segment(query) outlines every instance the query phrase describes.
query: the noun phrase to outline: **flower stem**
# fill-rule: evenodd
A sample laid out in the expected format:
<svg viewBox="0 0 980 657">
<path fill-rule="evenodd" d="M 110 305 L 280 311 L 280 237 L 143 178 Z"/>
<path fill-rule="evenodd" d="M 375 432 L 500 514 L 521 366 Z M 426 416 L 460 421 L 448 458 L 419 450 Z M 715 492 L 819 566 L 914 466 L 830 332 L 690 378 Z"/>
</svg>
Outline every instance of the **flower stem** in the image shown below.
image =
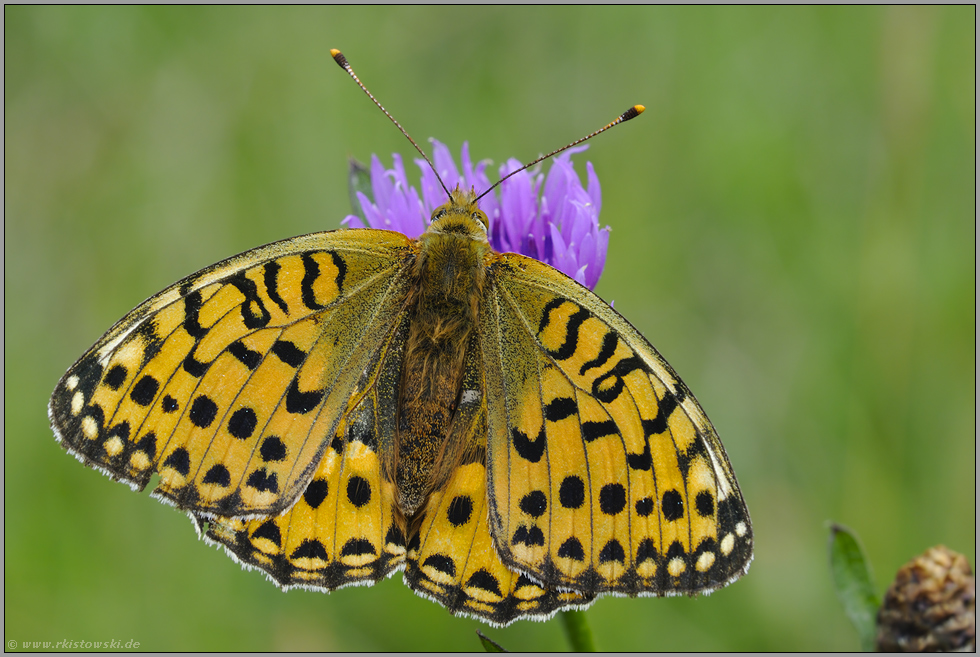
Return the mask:
<svg viewBox="0 0 980 657">
<path fill-rule="evenodd" d="M 569 642 L 573 651 L 580 652 L 595 652 L 596 650 L 592 633 L 583 611 L 562 611 L 560 614 Z"/>
</svg>

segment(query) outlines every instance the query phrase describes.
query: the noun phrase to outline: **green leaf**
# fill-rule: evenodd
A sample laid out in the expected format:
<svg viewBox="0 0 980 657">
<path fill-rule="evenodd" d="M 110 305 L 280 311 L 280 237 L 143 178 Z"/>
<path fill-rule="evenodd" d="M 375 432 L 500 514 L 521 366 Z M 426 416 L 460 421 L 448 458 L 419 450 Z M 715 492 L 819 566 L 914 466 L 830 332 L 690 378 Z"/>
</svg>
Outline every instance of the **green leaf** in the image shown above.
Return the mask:
<svg viewBox="0 0 980 657">
<path fill-rule="evenodd" d="M 486 637 L 483 633 L 478 630 L 476 632 L 486 652 L 509 652 L 499 644 Z"/>
<path fill-rule="evenodd" d="M 578 652 L 595 652 L 596 650 L 592 633 L 584 612 L 582 611 L 562 611 L 560 614 L 569 642 L 573 651 Z"/>
<path fill-rule="evenodd" d="M 875 592 L 871 571 L 859 542 L 853 532 L 847 528 L 836 524 L 831 524 L 829 545 L 831 569 L 836 591 L 847 615 L 858 631 L 862 650 L 871 651 L 875 650 L 876 617 L 880 602 Z"/>
<path fill-rule="evenodd" d="M 366 196 L 373 202 L 373 189 L 371 185 L 370 172 L 367 166 L 350 157 L 349 162 L 348 181 L 349 195 L 353 213 L 357 216 L 367 225 L 367 221 L 363 210 L 357 196 L 358 191 L 362 193 Z"/>
</svg>

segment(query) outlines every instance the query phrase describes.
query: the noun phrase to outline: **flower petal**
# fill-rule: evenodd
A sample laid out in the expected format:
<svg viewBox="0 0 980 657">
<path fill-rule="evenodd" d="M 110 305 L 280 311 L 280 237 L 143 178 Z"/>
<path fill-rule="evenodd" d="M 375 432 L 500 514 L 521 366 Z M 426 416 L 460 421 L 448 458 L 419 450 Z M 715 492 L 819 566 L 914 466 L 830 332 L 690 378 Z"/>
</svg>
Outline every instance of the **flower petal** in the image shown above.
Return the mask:
<svg viewBox="0 0 980 657">
<path fill-rule="evenodd" d="M 394 186 L 393 182 L 376 155 L 372 155 L 371 168 L 371 182 L 374 198 L 374 204 L 383 212 L 388 207 L 390 196 L 393 190 Z"/>
<path fill-rule="evenodd" d="M 361 218 L 355 215 L 348 215 L 341 221 L 341 225 L 345 226 L 349 228 L 364 228 L 366 227 Z"/>
<path fill-rule="evenodd" d="M 597 218 L 601 210 L 602 200 L 601 187 L 593 166 L 591 162 L 586 163 L 588 183 L 588 194 L 595 209 L 595 215 Z"/>
<path fill-rule="evenodd" d="M 575 171 L 571 156 L 587 149 L 587 144 L 567 150 L 555 157 L 546 176 L 537 169 L 521 171 L 481 198 L 479 205 L 490 221 L 490 240 L 494 249 L 501 252 L 512 251 L 533 257 L 549 264 L 591 288 L 597 283 L 604 267 L 609 237 L 609 227 L 600 228 L 598 218 L 601 207 L 601 188 L 592 164 L 587 162 L 587 190 Z M 356 196 L 364 211 L 364 221 L 356 216 L 347 216 L 342 223 L 352 228 L 368 226 L 401 231 L 412 238 L 421 235 L 434 209 L 446 203 L 446 193 L 435 173 L 424 160 L 414 160 L 421 170 L 420 191 L 410 185 L 402 159 L 395 154 L 392 169 L 387 171 L 376 156 L 372 156 L 371 173 L 373 201 L 360 193 Z M 486 173 L 489 162 L 484 159 L 474 166 L 467 143 L 463 144 L 460 154 L 461 172 L 446 145 L 432 139 L 434 166 L 449 189 L 457 187 L 481 193 L 491 188 Z M 502 177 L 522 166 L 518 160 L 510 159 L 498 169 Z"/>
</svg>

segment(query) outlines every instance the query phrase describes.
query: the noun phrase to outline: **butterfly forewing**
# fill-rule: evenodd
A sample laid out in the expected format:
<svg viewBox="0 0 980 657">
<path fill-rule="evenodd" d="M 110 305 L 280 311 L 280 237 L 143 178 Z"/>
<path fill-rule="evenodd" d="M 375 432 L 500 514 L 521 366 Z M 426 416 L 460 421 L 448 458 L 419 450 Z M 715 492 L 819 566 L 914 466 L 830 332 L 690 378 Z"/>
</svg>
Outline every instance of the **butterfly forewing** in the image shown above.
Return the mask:
<svg viewBox="0 0 980 657">
<path fill-rule="evenodd" d="M 606 591 L 657 595 L 711 591 L 741 576 L 752 557 L 752 539 L 749 518 L 722 445 L 696 400 L 655 350 L 639 333 L 598 297 L 554 269 L 522 256 L 507 253 L 494 265 L 484 297 L 481 332 L 487 376 L 490 526 L 503 562 L 548 584 L 593 594 Z"/>
<path fill-rule="evenodd" d="M 207 538 L 222 545 L 244 564 L 264 570 L 283 587 L 302 586 L 330 590 L 357 583 L 377 581 L 403 565 L 405 552 L 404 523 L 394 509 L 394 484 L 382 474 L 381 449 L 390 444 L 394 434 L 393 389 L 387 385 L 393 367 L 400 366 L 405 324 L 402 320 L 392 330 L 366 371 L 337 428 L 335 437 L 321 459 L 318 468 L 302 495 L 288 511 L 282 515 L 249 520 L 217 518 L 210 522 Z"/>
<path fill-rule="evenodd" d="M 155 471 L 162 477 L 155 493 L 181 507 L 205 515 L 238 516 L 282 511 L 306 488 L 361 374 L 399 314 L 406 283 L 402 270 L 411 245 L 403 235 L 381 231 L 339 231 L 314 234 L 264 246 L 200 271 L 144 302 L 118 323 L 73 366 L 57 385 L 48 408 L 52 424 L 65 447 L 86 463 L 141 490 Z"/>
<path fill-rule="evenodd" d="M 394 439 L 398 387 L 392 384 L 400 369 L 407 329 L 407 317 L 402 313 L 370 360 L 337 427 L 335 436 L 303 494 L 287 512 L 278 516 L 252 519 L 216 518 L 211 521 L 206 538 L 222 545 L 236 558 L 246 565 L 264 570 L 282 587 L 303 586 L 331 590 L 356 583 L 377 581 L 404 564 L 405 546 L 404 521 L 394 509 L 394 484 L 383 472 L 382 454 L 388 451 Z"/>
</svg>

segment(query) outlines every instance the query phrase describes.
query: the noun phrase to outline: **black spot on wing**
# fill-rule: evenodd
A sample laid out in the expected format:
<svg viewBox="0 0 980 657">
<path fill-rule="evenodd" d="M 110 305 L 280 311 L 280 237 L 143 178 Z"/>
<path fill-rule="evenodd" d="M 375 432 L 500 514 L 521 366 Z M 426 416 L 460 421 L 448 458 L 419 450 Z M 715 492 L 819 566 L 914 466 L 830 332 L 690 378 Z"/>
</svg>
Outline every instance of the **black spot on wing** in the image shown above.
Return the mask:
<svg viewBox="0 0 980 657">
<path fill-rule="evenodd" d="M 313 286 L 320 274 L 319 264 L 316 261 L 310 254 L 303 254 L 301 257 L 304 268 L 304 277 L 301 283 L 301 297 L 304 305 L 310 310 L 314 311 L 323 309 L 325 307 L 317 302 L 314 293 Z"/>
<path fill-rule="evenodd" d="M 218 408 L 215 402 L 205 395 L 201 395 L 193 401 L 189 414 L 189 418 L 194 425 L 201 428 L 207 428 L 212 424 L 216 416 Z"/>
<path fill-rule="evenodd" d="M 124 441 L 128 441 L 130 433 L 130 425 L 128 421 L 123 421 L 110 428 L 107 434 L 107 438 L 110 437 L 117 436 Z"/>
<path fill-rule="evenodd" d="M 678 464 L 685 477 L 687 476 L 690 466 L 694 459 L 700 456 L 706 456 L 707 452 L 704 440 L 700 433 L 697 433 L 694 440 L 688 449 L 678 455 Z"/>
<path fill-rule="evenodd" d="M 188 293 L 190 285 L 189 283 L 181 287 L 181 294 L 184 295 L 184 311 L 185 315 L 183 325 L 186 332 L 192 337 L 196 339 L 200 339 L 207 333 L 207 329 L 203 328 L 199 322 L 199 313 L 202 306 L 202 296 L 200 291 L 196 291 Z"/>
<path fill-rule="evenodd" d="M 317 407 L 324 395 L 324 389 L 316 390 L 305 392 L 299 390 L 298 386 L 298 382 L 295 378 L 290 385 L 286 395 L 286 411 L 293 414 L 305 414 Z"/>
<path fill-rule="evenodd" d="M 227 426 L 229 433 L 236 438 L 243 440 L 249 438 L 253 433 L 257 424 L 257 416 L 254 410 L 249 407 L 244 407 L 236 410 L 230 418 Z"/>
<path fill-rule="evenodd" d="M 271 319 L 271 315 L 259 295 L 256 283 L 245 276 L 244 272 L 240 272 L 229 278 L 228 282 L 236 287 L 245 298 L 240 307 L 242 319 L 245 326 L 250 329 L 257 329 L 268 325 Z"/>
<path fill-rule="evenodd" d="M 674 521 L 683 517 L 684 513 L 684 505 L 682 497 L 676 489 L 671 489 L 664 492 L 662 499 L 662 511 L 665 518 L 669 521 Z"/>
<path fill-rule="evenodd" d="M 309 252 L 301 256 L 304 267 L 304 277 L 301 283 L 301 295 L 303 303 L 308 309 L 315 311 L 327 307 L 317 302 L 313 286 L 321 275 L 320 266 Z M 347 271 L 346 263 L 336 252 L 330 251 L 323 252 L 330 256 L 337 270 L 334 281 L 339 294 L 343 294 L 343 288 Z"/>
<path fill-rule="evenodd" d="M 585 500 L 585 488 L 583 480 L 578 475 L 569 475 L 564 478 L 559 489 L 559 501 L 562 507 L 576 509 L 581 507 Z"/>
<path fill-rule="evenodd" d="M 279 528 L 273 520 L 268 520 L 261 525 L 252 535 L 252 539 L 264 539 L 269 540 L 274 543 L 277 547 L 281 547 L 281 534 Z"/>
<path fill-rule="evenodd" d="M 113 390 L 118 390 L 125 381 L 128 375 L 127 369 L 123 366 L 118 364 L 109 369 L 105 376 L 103 383 Z"/>
<path fill-rule="evenodd" d="M 566 360 L 574 354 L 578 344 L 580 327 L 591 315 L 588 311 L 581 308 L 569 317 L 565 330 L 565 338 L 561 346 L 554 350 L 548 349 L 548 353 L 557 360 Z M 568 301 L 564 299 L 555 298 L 545 306 L 538 332 L 539 335 L 550 322 L 550 313 Z"/>
<path fill-rule="evenodd" d="M 485 569 L 481 569 L 472 574 L 467 581 L 465 586 L 476 588 L 493 593 L 498 596 L 503 596 L 497 578 L 495 577 Z"/>
<path fill-rule="evenodd" d="M 418 531 L 417 531 L 411 535 L 411 536 L 407 546 L 407 551 L 410 553 L 419 549 L 421 542 L 420 535 Z"/>
<path fill-rule="evenodd" d="M 263 281 L 269 298 L 281 309 L 284 314 L 289 314 L 288 306 L 285 301 L 280 295 L 278 288 L 278 276 L 281 266 L 275 261 L 270 261 L 263 266 Z"/>
<path fill-rule="evenodd" d="M 577 414 L 578 408 L 574 399 L 567 397 L 562 397 L 554 399 L 545 406 L 544 411 L 545 419 L 549 421 L 556 422 Z"/>
<path fill-rule="evenodd" d="M 351 538 L 345 543 L 341 549 L 341 556 L 359 556 L 367 554 L 373 555 L 377 554 L 375 547 L 368 539 L 362 538 Z"/>
<path fill-rule="evenodd" d="M 371 487 L 369 482 L 365 479 L 359 476 L 353 476 L 348 480 L 347 491 L 347 496 L 350 503 L 359 508 L 364 506 L 370 501 L 371 495 Z"/>
<path fill-rule="evenodd" d="M 602 548 L 599 555 L 599 562 L 602 563 L 613 561 L 624 563 L 625 559 L 625 552 L 621 544 L 615 539 L 611 539 Z"/>
<path fill-rule="evenodd" d="M 616 400 L 624 387 L 623 377 L 636 370 L 644 370 L 648 368 L 638 356 L 631 356 L 620 361 L 608 372 L 598 377 L 593 381 L 592 394 L 603 403 L 610 403 Z M 611 379 L 611 383 L 606 382 Z"/>
<path fill-rule="evenodd" d="M 185 358 L 182 364 L 183 368 L 187 373 L 196 378 L 200 378 L 206 373 L 210 363 L 199 361 L 195 358 L 193 348 Z"/>
<path fill-rule="evenodd" d="M 523 458 L 529 462 L 536 463 L 541 460 L 546 444 L 546 438 L 543 426 L 534 440 L 529 439 L 528 436 L 515 427 L 513 427 L 511 433 L 512 443 L 516 452 Z"/>
<path fill-rule="evenodd" d="M 315 509 L 320 506 L 327 496 L 328 492 L 328 481 L 326 480 L 317 478 L 312 480 L 304 493 L 303 499 L 311 508 Z"/>
<path fill-rule="evenodd" d="M 546 304 L 542 312 L 542 315 L 537 332 L 539 336 L 551 321 L 550 316 L 551 312 L 561 306 L 565 301 L 565 299 L 559 298 L 554 298 Z"/>
<path fill-rule="evenodd" d="M 218 464 L 211 467 L 205 475 L 202 481 L 205 484 L 214 484 L 222 487 L 226 487 L 230 485 L 230 472 L 226 466 Z"/>
<path fill-rule="evenodd" d="M 168 456 L 164 462 L 163 467 L 167 468 L 171 468 L 175 470 L 183 476 L 187 476 L 190 470 L 190 456 L 186 449 L 181 447 L 176 449 Z"/>
<path fill-rule="evenodd" d="M 70 373 L 78 377 L 79 380 L 75 391 L 81 391 L 86 399 L 90 397 L 95 388 L 101 380 L 104 369 L 98 362 L 94 355 L 90 354 L 84 357 L 71 369 Z M 70 400 L 73 394 L 63 386 L 64 380 L 60 385 L 64 395 Z"/>
<path fill-rule="evenodd" d="M 239 340 L 230 344 L 227 349 L 229 353 L 250 370 L 254 370 L 260 363 L 262 359 L 262 353 L 250 349 Z"/>
<path fill-rule="evenodd" d="M 405 547 L 405 539 L 404 534 L 401 529 L 394 525 L 392 525 L 386 534 L 384 543 L 399 546 Z"/>
<path fill-rule="evenodd" d="M 84 415 L 92 418 L 101 429 L 105 424 L 105 413 L 99 404 L 90 404 L 85 407 Z"/>
<path fill-rule="evenodd" d="M 608 515 L 616 515 L 622 511 L 626 505 L 626 492 L 624 487 L 618 483 L 611 483 L 603 486 L 600 490 L 599 501 L 602 512 Z"/>
<path fill-rule="evenodd" d="M 278 493 L 279 491 L 277 473 L 269 473 L 263 468 L 252 472 L 246 481 L 246 485 L 260 492 L 267 492 Z"/>
<path fill-rule="evenodd" d="M 635 506 L 636 511 L 639 516 L 644 517 L 649 516 L 653 511 L 655 506 L 653 498 L 648 496 L 636 501 Z"/>
<path fill-rule="evenodd" d="M 607 420 L 605 421 L 586 421 L 582 423 L 582 436 L 587 444 L 601 437 L 610 436 L 619 434 L 618 427 L 613 420 Z"/>
<path fill-rule="evenodd" d="M 455 577 L 456 570 L 453 560 L 447 556 L 440 554 L 435 554 L 426 558 L 422 565 L 425 567 L 430 567 L 451 577 Z"/>
<path fill-rule="evenodd" d="M 668 560 L 672 559 L 676 557 L 684 557 L 686 553 L 683 546 L 679 541 L 676 540 L 672 542 L 667 551 L 666 557 Z"/>
<path fill-rule="evenodd" d="M 576 537 L 571 537 L 562 543 L 557 553 L 557 556 L 572 559 L 576 561 L 584 561 L 585 555 L 582 543 Z"/>
<path fill-rule="evenodd" d="M 294 368 L 298 368 L 305 360 L 307 353 L 296 347 L 294 343 L 284 340 L 277 340 L 273 345 L 271 349 L 271 353 L 278 357 L 282 362 Z"/>
<path fill-rule="evenodd" d="M 260 455 L 263 461 L 268 462 L 282 462 L 286 457 L 287 453 L 287 449 L 283 441 L 277 436 L 270 435 L 263 439 L 262 445 L 260 449 Z"/>
<path fill-rule="evenodd" d="M 667 428 L 667 421 L 677 406 L 678 400 L 671 392 L 667 391 L 662 399 L 659 400 L 658 407 L 658 411 L 656 417 L 652 420 L 643 419 L 642 422 L 644 433 L 648 436 L 657 435 L 663 433 Z"/>
<path fill-rule="evenodd" d="M 714 499 L 711 493 L 707 491 L 701 491 L 696 495 L 695 502 L 695 506 L 699 516 L 704 517 L 709 517 L 713 515 L 715 510 Z"/>
<path fill-rule="evenodd" d="M 659 555 L 652 539 L 648 538 L 641 541 L 637 549 L 636 562 L 638 564 L 648 560 L 657 561 Z"/>
<path fill-rule="evenodd" d="M 330 255 L 338 271 L 335 282 L 339 294 L 343 294 L 344 287 L 347 270 L 346 264 L 340 255 L 332 251 L 326 252 Z"/>
<path fill-rule="evenodd" d="M 146 453 L 150 459 L 154 458 L 156 454 L 156 437 L 153 431 L 147 433 L 137 441 L 135 448 L 137 450 Z"/>
<path fill-rule="evenodd" d="M 584 375 L 586 371 L 592 368 L 602 368 L 614 354 L 618 345 L 619 340 L 617 335 L 610 331 L 604 337 L 600 351 L 596 358 L 585 363 L 581 366 L 579 374 Z"/>
<path fill-rule="evenodd" d="M 144 347 L 141 366 L 144 366 L 157 355 L 162 347 L 164 340 L 158 335 L 156 322 L 152 319 L 148 319 L 141 324 L 136 331 L 136 335 L 141 337 Z"/>
<path fill-rule="evenodd" d="M 627 461 L 630 468 L 636 470 L 650 470 L 652 467 L 652 457 L 649 442 L 645 442 L 644 451 L 640 453 L 627 453 Z"/>
<path fill-rule="evenodd" d="M 313 539 L 306 539 L 301 544 L 290 556 L 291 559 L 298 559 L 303 558 L 316 559 L 324 561 L 328 561 L 329 557 L 325 548 L 320 541 Z"/>
<path fill-rule="evenodd" d="M 512 538 L 512 544 L 524 544 L 528 546 L 545 546 L 545 541 L 544 535 L 541 529 L 535 526 L 530 526 L 520 525 Z"/>
<path fill-rule="evenodd" d="M 455 497 L 451 502 L 447 511 L 447 518 L 454 527 L 459 527 L 467 523 L 472 515 L 473 507 L 473 503 L 469 496 L 465 495 L 461 495 Z"/>
<path fill-rule="evenodd" d="M 133 387 L 130 393 L 130 398 L 139 405 L 145 407 L 151 404 L 159 389 L 159 382 L 153 377 L 149 375 L 144 375 Z"/>
<path fill-rule="evenodd" d="M 519 503 L 519 506 L 523 512 L 534 518 L 538 518 L 545 513 L 547 506 L 547 498 L 544 492 L 540 490 L 535 490 L 523 496 Z"/>
</svg>

